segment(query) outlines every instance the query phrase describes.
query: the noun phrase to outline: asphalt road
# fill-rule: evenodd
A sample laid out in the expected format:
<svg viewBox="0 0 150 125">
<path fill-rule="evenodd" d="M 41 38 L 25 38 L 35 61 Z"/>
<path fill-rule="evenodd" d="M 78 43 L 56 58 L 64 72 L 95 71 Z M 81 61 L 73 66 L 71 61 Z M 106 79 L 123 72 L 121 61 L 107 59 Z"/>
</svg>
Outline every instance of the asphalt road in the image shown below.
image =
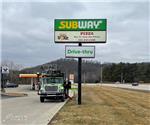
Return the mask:
<svg viewBox="0 0 150 125">
<path fill-rule="evenodd" d="M 140 84 L 137 86 L 133 86 L 130 84 L 102 84 L 103 86 L 107 86 L 116 87 L 123 88 L 136 90 L 145 91 L 149 91 L 150 93 L 150 84 Z"/>
<path fill-rule="evenodd" d="M 6 92 L 21 92 L 26 93 L 29 95 L 25 97 L 3 98 L 1 98 L 1 119 L 2 125 L 47 125 L 47 124 L 58 110 L 63 106 L 65 102 L 59 102 L 47 100 L 45 103 L 41 103 L 36 91 L 34 91 L 30 90 L 30 86 L 26 85 L 22 85 L 17 88 L 12 88 L 6 89 Z"/>
<path fill-rule="evenodd" d="M 91 84 L 92 86 L 94 85 L 98 86 L 96 85 L 102 86 L 106 86 L 115 87 L 128 89 L 135 90 L 143 91 L 150 92 L 150 83 L 144 84 L 140 84 L 137 86 L 131 86 L 133 85 L 128 83 L 122 84 L 117 84 L 113 83 L 115 84 L 106 83 L 108 84 L 104 83 L 95 83 L 97 84 L 93 83 L 88 83 L 84 84 L 81 85 L 88 85 L 90 86 Z"/>
</svg>

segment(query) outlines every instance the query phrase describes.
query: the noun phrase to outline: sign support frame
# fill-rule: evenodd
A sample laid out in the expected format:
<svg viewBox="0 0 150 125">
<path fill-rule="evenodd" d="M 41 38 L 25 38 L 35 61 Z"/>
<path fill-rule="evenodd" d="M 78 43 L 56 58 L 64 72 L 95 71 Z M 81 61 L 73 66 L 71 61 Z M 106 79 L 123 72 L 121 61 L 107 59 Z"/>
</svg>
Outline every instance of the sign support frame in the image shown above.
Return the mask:
<svg viewBox="0 0 150 125">
<path fill-rule="evenodd" d="M 81 92 L 82 86 L 82 59 L 80 56 L 78 59 L 78 105 L 81 105 L 82 92 L 81 94 L 82 90 Z M 82 43 L 79 43 L 79 46 L 82 46 Z"/>
</svg>

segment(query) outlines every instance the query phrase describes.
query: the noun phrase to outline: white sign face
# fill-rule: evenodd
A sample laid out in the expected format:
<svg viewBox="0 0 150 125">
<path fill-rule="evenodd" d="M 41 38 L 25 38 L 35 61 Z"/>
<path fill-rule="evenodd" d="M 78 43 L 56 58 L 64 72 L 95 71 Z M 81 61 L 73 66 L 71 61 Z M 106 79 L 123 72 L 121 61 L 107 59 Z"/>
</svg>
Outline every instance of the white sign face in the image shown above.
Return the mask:
<svg viewBox="0 0 150 125">
<path fill-rule="evenodd" d="M 95 56 L 95 46 L 66 46 L 65 51 L 66 58 L 79 58 L 77 57 L 86 58 L 94 58 Z"/>
<path fill-rule="evenodd" d="M 3 66 L 2 69 L 2 74 L 8 74 L 9 72 L 9 68 L 5 66 Z"/>
<path fill-rule="evenodd" d="M 88 42 L 90 43 L 98 41 L 106 41 L 106 31 L 70 31 L 72 32 L 64 31 L 59 31 L 55 32 L 55 41 L 60 42 L 64 41 L 64 42 L 68 43 L 66 42 L 78 42 L 76 41 L 84 42 L 88 43 Z"/>
<path fill-rule="evenodd" d="M 74 74 L 69 74 L 69 80 L 74 80 Z"/>
</svg>

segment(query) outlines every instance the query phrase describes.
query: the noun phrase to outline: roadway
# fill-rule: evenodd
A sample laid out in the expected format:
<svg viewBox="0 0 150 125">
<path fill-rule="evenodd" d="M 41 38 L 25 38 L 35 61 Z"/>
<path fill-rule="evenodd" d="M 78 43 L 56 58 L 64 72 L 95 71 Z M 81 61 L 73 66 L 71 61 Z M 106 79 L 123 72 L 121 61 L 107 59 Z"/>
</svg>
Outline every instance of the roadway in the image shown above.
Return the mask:
<svg viewBox="0 0 150 125">
<path fill-rule="evenodd" d="M 130 84 L 126 84 L 128 83 L 124 84 L 101 84 L 104 86 L 108 86 L 122 88 L 129 89 L 143 91 L 149 91 L 150 93 L 150 84 L 140 84 L 137 86 L 133 86 Z"/>
<path fill-rule="evenodd" d="M 29 96 L 21 97 L 14 97 L 8 98 L 2 97 L 1 100 L 1 122 L 0 124 L 5 125 L 45 125 L 49 123 L 49 122 L 52 118 L 59 110 L 65 103 L 66 102 L 59 102 L 47 100 L 46 102 L 42 103 L 41 103 L 36 91 L 34 91 L 30 90 L 30 86 L 28 85 L 22 85 L 17 88 L 10 88 L 6 89 L 6 92 L 21 92 L 29 94 L 27 95 Z"/>
<path fill-rule="evenodd" d="M 137 86 L 132 86 L 131 82 L 130 84 L 128 83 L 123 84 L 119 84 L 111 83 L 113 84 L 107 83 L 95 83 L 97 84 L 93 83 L 88 83 L 84 84 L 84 83 L 81 85 L 90 85 L 88 86 L 92 85 L 93 87 L 93 85 L 100 86 L 106 86 L 115 87 L 127 89 L 133 90 L 144 91 L 150 92 L 150 83 L 146 84 L 140 84 Z"/>
</svg>

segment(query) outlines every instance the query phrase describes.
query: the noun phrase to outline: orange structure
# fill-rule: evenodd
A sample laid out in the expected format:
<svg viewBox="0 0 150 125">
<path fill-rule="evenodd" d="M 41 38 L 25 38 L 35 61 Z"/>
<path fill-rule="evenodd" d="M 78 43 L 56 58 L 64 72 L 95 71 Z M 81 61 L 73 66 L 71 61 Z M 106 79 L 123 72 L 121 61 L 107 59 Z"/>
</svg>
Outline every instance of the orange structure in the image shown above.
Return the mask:
<svg viewBox="0 0 150 125">
<path fill-rule="evenodd" d="M 31 89 L 34 90 L 38 90 L 39 85 L 37 84 L 39 84 L 38 81 L 39 81 L 39 77 L 42 77 L 40 75 L 36 74 L 19 74 L 19 78 L 31 78 Z"/>
<path fill-rule="evenodd" d="M 20 74 L 19 77 L 22 78 L 37 78 L 39 76 L 36 74 Z"/>
</svg>

